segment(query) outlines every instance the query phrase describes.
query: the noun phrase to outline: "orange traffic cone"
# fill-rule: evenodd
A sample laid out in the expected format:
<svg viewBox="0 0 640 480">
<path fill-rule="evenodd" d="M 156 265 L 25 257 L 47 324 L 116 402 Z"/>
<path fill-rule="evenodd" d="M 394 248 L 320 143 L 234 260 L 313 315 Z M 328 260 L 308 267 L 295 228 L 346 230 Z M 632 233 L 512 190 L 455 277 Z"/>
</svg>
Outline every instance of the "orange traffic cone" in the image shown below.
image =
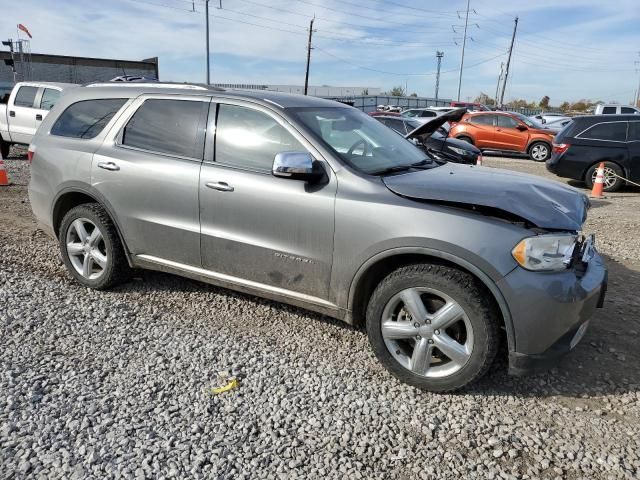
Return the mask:
<svg viewBox="0 0 640 480">
<path fill-rule="evenodd" d="M 3 160 L 2 154 L 0 152 L 0 186 L 7 186 L 10 184 L 6 168 L 4 163 Z"/>
<path fill-rule="evenodd" d="M 604 198 L 603 192 L 604 178 L 604 162 L 601 162 L 598 167 L 595 182 L 594 182 L 591 194 L 591 198 Z"/>
</svg>

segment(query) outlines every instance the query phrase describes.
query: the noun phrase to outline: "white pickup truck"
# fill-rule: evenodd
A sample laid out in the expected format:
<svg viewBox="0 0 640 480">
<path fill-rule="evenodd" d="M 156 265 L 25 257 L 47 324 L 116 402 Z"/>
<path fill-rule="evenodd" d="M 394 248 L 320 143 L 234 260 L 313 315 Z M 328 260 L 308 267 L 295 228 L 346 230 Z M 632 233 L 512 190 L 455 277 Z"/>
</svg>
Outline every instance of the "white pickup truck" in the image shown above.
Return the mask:
<svg viewBox="0 0 640 480">
<path fill-rule="evenodd" d="M 65 89 L 78 86 L 74 84 L 45 82 L 18 82 L 13 89 L 6 104 L 0 104 L 0 151 L 3 157 L 7 157 L 11 144 L 24 144 L 28 145 L 40 124 Z"/>
</svg>

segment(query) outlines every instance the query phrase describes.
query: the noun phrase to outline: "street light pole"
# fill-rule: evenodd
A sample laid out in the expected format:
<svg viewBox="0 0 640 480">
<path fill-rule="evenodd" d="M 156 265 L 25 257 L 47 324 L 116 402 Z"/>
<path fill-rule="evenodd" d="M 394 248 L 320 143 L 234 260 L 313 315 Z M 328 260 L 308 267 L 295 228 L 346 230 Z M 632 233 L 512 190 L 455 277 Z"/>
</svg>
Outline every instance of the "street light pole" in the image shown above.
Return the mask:
<svg viewBox="0 0 640 480">
<path fill-rule="evenodd" d="M 206 29 L 206 84 L 210 86 L 210 42 L 209 19 L 209 0 L 205 0 Z"/>
</svg>

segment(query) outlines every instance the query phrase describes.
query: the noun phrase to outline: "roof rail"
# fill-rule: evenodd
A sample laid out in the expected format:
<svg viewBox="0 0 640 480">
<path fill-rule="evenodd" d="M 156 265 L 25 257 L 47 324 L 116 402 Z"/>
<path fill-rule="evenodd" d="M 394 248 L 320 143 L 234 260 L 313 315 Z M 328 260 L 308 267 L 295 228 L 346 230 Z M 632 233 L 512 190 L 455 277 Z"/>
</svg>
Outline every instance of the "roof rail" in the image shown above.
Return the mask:
<svg viewBox="0 0 640 480">
<path fill-rule="evenodd" d="M 83 87 L 104 87 L 108 86 L 129 87 L 160 88 L 188 89 L 193 90 L 200 90 L 204 91 L 208 90 L 225 91 L 224 89 L 217 87 L 202 85 L 191 84 L 172 82 L 97 82 L 93 83 L 84 84 Z"/>
</svg>

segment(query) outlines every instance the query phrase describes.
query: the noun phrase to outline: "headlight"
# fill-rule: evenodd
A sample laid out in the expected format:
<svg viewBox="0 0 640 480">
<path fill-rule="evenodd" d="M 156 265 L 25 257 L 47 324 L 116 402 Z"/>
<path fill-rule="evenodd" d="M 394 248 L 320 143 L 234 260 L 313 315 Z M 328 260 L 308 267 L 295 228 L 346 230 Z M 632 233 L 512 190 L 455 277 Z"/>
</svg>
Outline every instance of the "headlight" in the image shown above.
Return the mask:
<svg viewBox="0 0 640 480">
<path fill-rule="evenodd" d="M 449 149 L 458 154 L 464 156 L 468 155 L 468 151 L 467 151 L 464 149 L 456 147 L 450 146 L 448 146 Z"/>
<path fill-rule="evenodd" d="M 556 271 L 565 269 L 569 266 L 576 243 L 576 236 L 568 234 L 547 234 L 526 238 L 519 242 L 512 250 L 512 255 L 519 265 L 528 270 L 539 271 Z"/>
</svg>

